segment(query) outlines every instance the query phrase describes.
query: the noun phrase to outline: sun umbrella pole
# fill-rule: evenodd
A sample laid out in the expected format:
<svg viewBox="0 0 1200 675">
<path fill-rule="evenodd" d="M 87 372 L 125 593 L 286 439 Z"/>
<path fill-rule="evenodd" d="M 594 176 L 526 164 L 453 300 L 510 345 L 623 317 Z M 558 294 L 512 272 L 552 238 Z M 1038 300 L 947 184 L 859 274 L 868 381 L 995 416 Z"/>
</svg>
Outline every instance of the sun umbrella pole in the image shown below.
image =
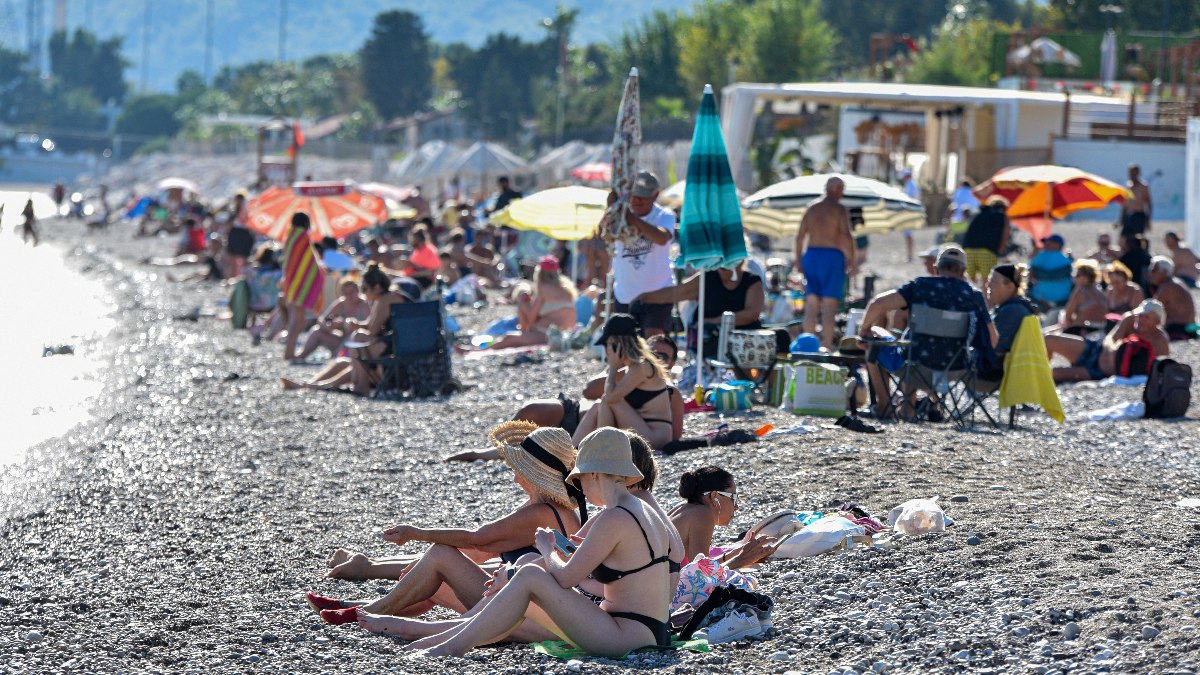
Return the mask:
<svg viewBox="0 0 1200 675">
<path fill-rule="evenodd" d="M 706 275 L 702 270 L 700 276 L 698 306 L 695 329 L 697 338 L 696 371 L 696 386 L 698 390 L 704 389 L 704 374 L 703 341 L 705 282 Z M 702 401 L 697 401 L 697 403 L 702 403 Z"/>
<path fill-rule="evenodd" d="M 606 275 L 605 311 L 604 314 L 605 322 L 606 324 L 612 314 L 613 296 L 614 276 L 611 268 Z"/>
</svg>

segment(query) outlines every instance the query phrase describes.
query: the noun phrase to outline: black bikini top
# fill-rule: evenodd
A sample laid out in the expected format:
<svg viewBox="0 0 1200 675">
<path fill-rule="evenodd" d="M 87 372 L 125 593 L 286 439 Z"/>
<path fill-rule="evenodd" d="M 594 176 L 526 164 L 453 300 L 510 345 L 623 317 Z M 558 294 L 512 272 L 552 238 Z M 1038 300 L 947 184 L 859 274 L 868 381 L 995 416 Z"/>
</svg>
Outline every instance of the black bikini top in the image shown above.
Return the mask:
<svg viewBox="0 0 1200 675">
<path fill-rule="evenodd" d="M 669 573 L 676 573 L 680 571 L 682 565 L 669 559 L 670 550 L 663 556 L 655 557 L 647 535 L 640 522 L 634 514 L 624 507 L 616 506 L 630 515 L 634 520 L 642 534 L 652 560 L 646 564 L 635 569 L 626 571 L 615 570 L 603 564 L 597 566 L 591 576 L 597 581 L 603 584 L 613 583 L 627 576 L 641 571 L 663 562 L 667 562 Z"/>
<path fill-rule="evenodd" d="M 658 390 L 647 390 L 635 389 L 624 397 L 625 401 L 636 410 L 644 407 L 647 403 L 656 398 L 660 395 L 669 391 L 671 387 L 665 387 Z"/>
</svg>

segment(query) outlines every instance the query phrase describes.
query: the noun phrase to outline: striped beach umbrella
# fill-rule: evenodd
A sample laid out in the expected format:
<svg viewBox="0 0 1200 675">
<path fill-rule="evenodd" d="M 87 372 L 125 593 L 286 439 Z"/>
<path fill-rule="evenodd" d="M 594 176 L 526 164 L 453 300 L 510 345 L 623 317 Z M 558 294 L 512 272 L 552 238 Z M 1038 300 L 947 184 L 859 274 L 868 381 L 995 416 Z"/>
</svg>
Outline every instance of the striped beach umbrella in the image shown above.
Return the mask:
<svg viewBox="0 0 1200 675">
<path fill-rule="evenodd" d="M 706 84 L 695 126 L 688 164 L 679 232 L 680 264 L 703 271 L 735 266 L 747 257 L 740 207 L 727 155 L 712 87 Z M 703 387 L 703 333 L 697 325 L 697 383 Z M 698 318 L 703 322 L 704 312 L 705 280 L 702 274 L 700 284 Z"/>
<path fill-rule="evenodd" d="M 307 212 L 311 221 L 309 233 L 314 242 L 326 237 L 341 238 L 360 230 L 388 220 L 388 209 L 384 199 L 364 191 L 352 183 L 297 183 L 290 187 L 271 187 L 247 203 L 247 225 L 250 229 L 273 239 L 282 241 L 287 236 L 292 214 L 298 211 Z"/>
<path fill-rule="evenodd" d="M 1133 195 L 1128 189 L 1104 178 L 1076 168 L 1051 165 L 1035 165 L 1005 168 L 975 188 L 974 194 L 984 202 L 996 195 L 1003 197 L 1009 204 L 1007 214 L 1015 226 L 1029 233 L 1038 241 L 1052 233 L 1053 219 L 1061 218 L 1080 210 L 1102 209 L 1114 202 L 1122 203 Z"/>
<path fill-rule="evenodd" d="M 897 230 L 921 228 L 926 224 L 924 207 L 921 202 L 908 196 L 899 188 L 874 180 L 848 174 L 817 174 L 808 176 L 802 176 L 768 186 L 743 200 L 743 222 L 747 230 L 773 237 L 794 237 L 798 231 L 800 222 L 810 203 L 823 197 L 826 182 L 833 177 L 842 178 L 845 188 L 841 202 L 848 209 L 861 211 L 864 223 L 855 229 L 855 235 L 878 234 Z"/>
</svg>

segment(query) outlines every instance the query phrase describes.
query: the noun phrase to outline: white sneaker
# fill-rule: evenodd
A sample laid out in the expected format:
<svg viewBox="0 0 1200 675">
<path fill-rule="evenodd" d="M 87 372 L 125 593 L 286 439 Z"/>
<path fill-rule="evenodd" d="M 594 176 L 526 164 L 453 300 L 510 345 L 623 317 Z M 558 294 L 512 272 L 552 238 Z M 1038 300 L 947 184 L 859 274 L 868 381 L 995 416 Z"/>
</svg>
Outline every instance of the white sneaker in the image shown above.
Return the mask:
<svg viewBox="0 0 1200 675">
<path fill-rule="evenodd" d="M 715 624 L 697 632 L 695 636 L 707 639 L 708 642 L 713 644 L 730 642 L 759 634 L 763 631 L 761 624 L 754 612 L 733 611 Z"/>
</svg>

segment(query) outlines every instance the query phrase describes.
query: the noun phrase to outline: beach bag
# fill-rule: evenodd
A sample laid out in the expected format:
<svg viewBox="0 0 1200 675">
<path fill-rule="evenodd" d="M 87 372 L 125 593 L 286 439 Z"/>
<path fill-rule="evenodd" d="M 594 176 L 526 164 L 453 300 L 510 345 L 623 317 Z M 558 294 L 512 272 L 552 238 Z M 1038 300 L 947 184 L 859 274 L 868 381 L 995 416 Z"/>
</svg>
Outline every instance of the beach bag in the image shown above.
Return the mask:
<svg viewBox="0 0 1200 675">
<path fill-rule="evenodd" d="M 840 366 L 810 362 L 800 362 L 796 364 L 787 366 L 788 380 L 786 395 L 781 407 L 790 410 L 793 414 L 832 417 L 836 418 L 844 415 L 847 409 L 846 382 L 848 370 Z"/>
<path fill-rule="evenodd" d="M 820 512 L 806 511 L 800 512 L 790 509 L 782 509 L 756 522 L 747 532 L 743 538 L 747 538 L 761 536 L 772 537 L 777 539 L 789 535 L 818 520 L 824 515 Z"/>
<path fill-rule="evenodd" d="M 753 382 L 742 380 L 735 380 L 716 385 L 713 389 L 713 404 L 717 412 L 741 411 L 750 410 L 752 406 L 751 393 L 755 386 Z"/>
<path fill-rule="evenodd" d="M 1143 395 L 1145 406 L 1145 418 L 1173 418 L 1185 416 L 1190 405 L 1190 389 L 1192 378 L 1192 368 L 1167 357 L 1159 357 L 1153 361 Z"/>
<path fill-rule="evenodd" d="M 943 510 L 934 500 L 926 499 L 914 499 L 903 503 L 890 511 L 888 520 L 891 527 L 898 532 L 907 536 L 912 536 L 932 532 L 944 531 L 946 527 L 946 519 Z"/>
<path fill-rule="evenodd" d="M 797 531 L 779 542 L 774 551 L 769 557 L 773 559 L 816 556 L 829 551 L 846 541 L 848 537 L 865 535 L 866 529 L 842 516 L 832 515 L 821 518 Z"/>
<path fill-rule="evenodd" d="M 728 338 L 728 357 L 731 362 L 743 368 L 752 368 L 773 365 L 775 361 L 777 346 L 776 331 L 765 330 L 732 330 Z M 727 356 L 721 355 L 722 359 Z"/>
<path fill-rule="evenodd" d="M 684 566 L 680 572 L 678 585 L 671 603 L 671 611 L 673 612 L 686 603 L 696 607 L 702 605 L 716 588 L 723 586 L 735 587 L 747 591 L 754 591 L 758 584 L 751 578 L 736 570 L 728 568 L 717 559 L 707 557 L 701 554 Z"/>
<path fill-rule="evenodd" d="M 1130 377 L 1149 374 L 1156 357 L 1155 349 L 1151 343 L 1135 335 L 1123 339 L 1116 352 L 1115 364 L 1116 374 L 1121 377 Z"/>
<path fill-rule="evenodd" d="M 772 369 L 768 376 L 764 398 L 765 404 L 772 407 L 778 407 L 782 404 L 787 387 L 787 377 L 786 364 L 781 364 L 777 363 Z"/>
</svg>

